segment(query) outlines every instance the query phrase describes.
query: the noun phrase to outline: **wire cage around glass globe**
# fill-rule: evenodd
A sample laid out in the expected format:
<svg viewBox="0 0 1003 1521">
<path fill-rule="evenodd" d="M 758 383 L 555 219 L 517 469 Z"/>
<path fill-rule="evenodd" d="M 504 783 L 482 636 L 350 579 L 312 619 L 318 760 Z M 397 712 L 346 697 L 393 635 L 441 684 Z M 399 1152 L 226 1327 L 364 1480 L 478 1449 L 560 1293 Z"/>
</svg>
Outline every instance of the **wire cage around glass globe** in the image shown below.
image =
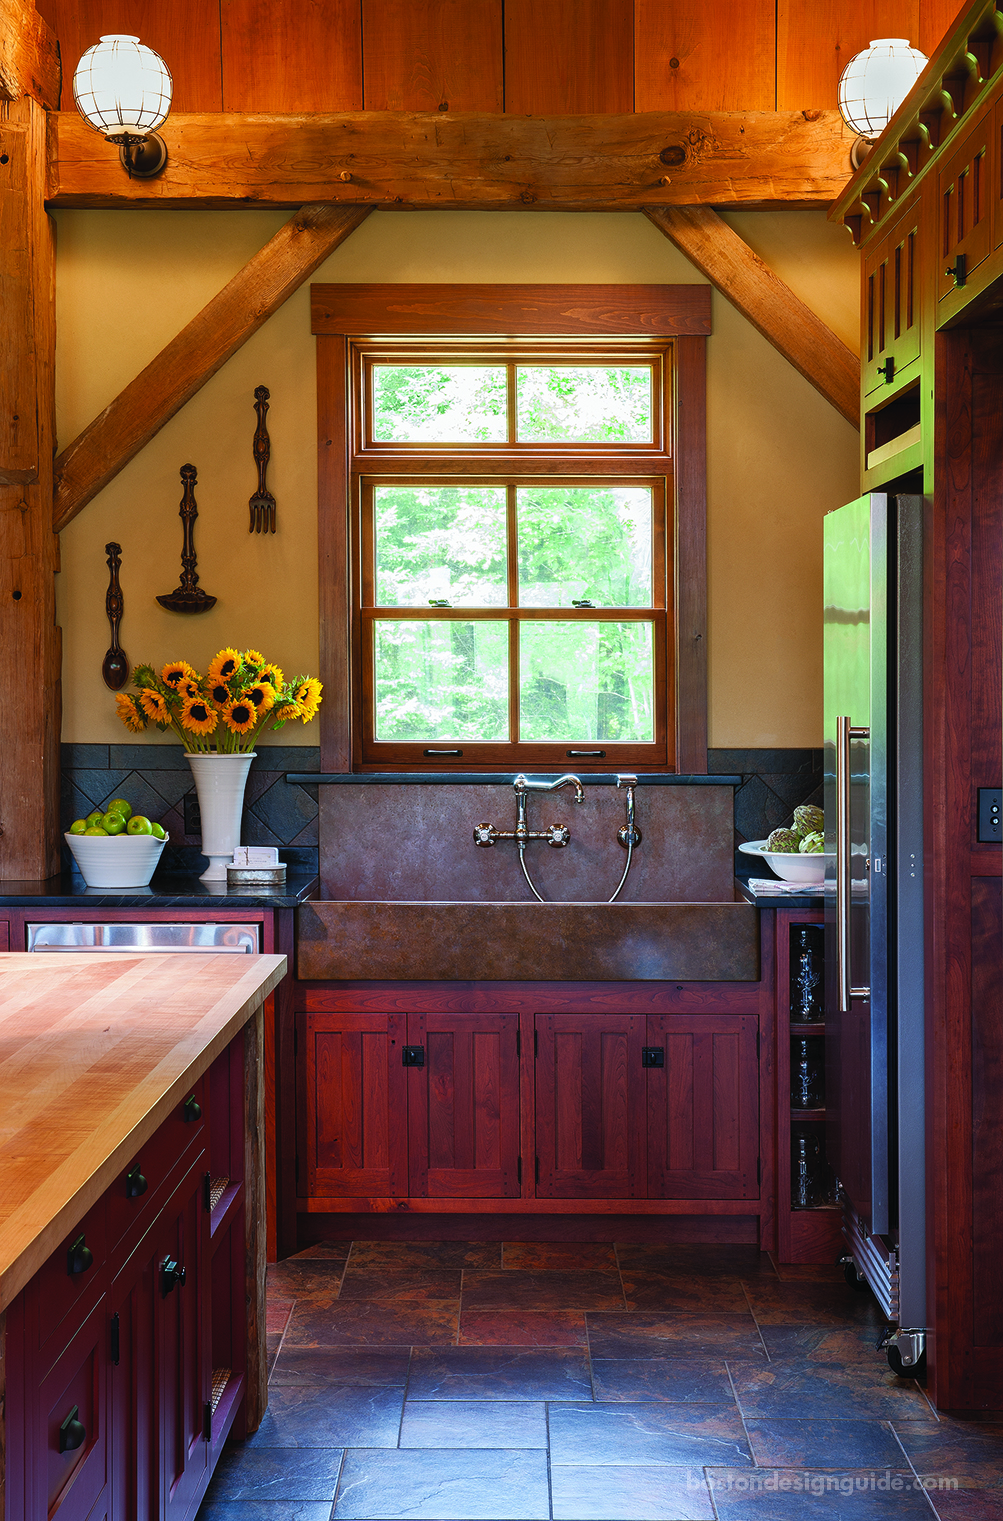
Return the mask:
<svg viewBox="0 0 1003 1521">
<path fill-rule="evenodd" d="M 130 175 L 149 178 L 160 172 L 166 162 L 166 147 L 156 130 L 165 121 L 171 106 L 173 83 L 169 69 L 158 54 L 130 34 L 106 34 L 82 55 L 73 76 L 73 100 L 84 119 L 110 142 L 120 147 L 122 160 Z"/>
<path fill-rule="evenodd" d="M 869 144 L 878 138 L 921 74 L 928 60 L 921 51 L 911 46 L 908 39 L 887 38 L 872 40 L 867 48 L 850 59 L 839 80 L 837 96 L 839 112 L 847 126 Z"/>
</svg>

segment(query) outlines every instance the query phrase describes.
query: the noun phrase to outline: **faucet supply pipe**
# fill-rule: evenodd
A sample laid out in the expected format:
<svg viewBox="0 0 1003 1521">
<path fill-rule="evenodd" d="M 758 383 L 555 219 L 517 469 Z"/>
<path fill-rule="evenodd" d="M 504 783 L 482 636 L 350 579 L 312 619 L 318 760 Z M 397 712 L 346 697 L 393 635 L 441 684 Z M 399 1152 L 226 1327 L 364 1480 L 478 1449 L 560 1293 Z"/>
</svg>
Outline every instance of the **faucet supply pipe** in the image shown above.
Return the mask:
<svg viewBox="0 0 1003 1521">
<path fill-rule="evenodd" d="M 618 896 L 626 881 L 631 867 L 633 847 L 641 841 L 641 834 L 635 824 L 635 792 L 637 784 L 637 776 L 632 774 L 618 774 L 616 780 L 617 789 L 626 788 L 626 823 L 618 832 L 618 842 L 627 849 L 627 858 L 623 874 L 617 887 L 608 902 L 612 903 Z"/>
</svg>

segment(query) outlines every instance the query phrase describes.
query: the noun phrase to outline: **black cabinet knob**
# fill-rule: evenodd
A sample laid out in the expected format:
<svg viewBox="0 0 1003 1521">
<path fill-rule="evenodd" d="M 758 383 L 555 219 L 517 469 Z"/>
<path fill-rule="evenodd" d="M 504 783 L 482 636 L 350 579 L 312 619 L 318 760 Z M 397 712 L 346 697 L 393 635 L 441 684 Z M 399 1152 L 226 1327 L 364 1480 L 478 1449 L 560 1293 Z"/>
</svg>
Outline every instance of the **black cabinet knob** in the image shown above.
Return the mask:
<svg viewBox="0 0 1003 1521">
<path fill-rule="evenodd" d="M 69 1247 L 67 1253 L 67 1271 L 70 1276 L 78 1275 L 88 1270 L 93 1264 L 93 1253 L 85 1244 L 85 1237 L 82 1233 Z"/>
<path fill-rule="evenodd" d="M 200 1105 L 193 1094 L 185 1101 L 183 1108 L 183 1118 L 186 1123 L 193 1123 L 202 1118 L 202 1109 Z"/>
<path fill-rule="evenodd" d="M 175 1260 L 168 1258 L 161 1265 L 161 1289 L 162 1297 L 167 1297 L 176 1286 L 184 1286 L 186 1279 L 186 1269 Z"/>
<path fill-rule="evenodd" d="M 126 1197 L 132 1199 L 142 1196 L 148 1190 L 148 1182 L 138 1164 L 126 1173 L 125 1183 Z"/>
<path fill-rule="evenodd" d="M 86 1439 L 86 1429 L 84 1425 L 78 1418 L 78 1406 L 74 1405 L 59 1428 L 59 1449 L 60 1453 L 76 1450 L 81 1447 Z"/>
</svg>

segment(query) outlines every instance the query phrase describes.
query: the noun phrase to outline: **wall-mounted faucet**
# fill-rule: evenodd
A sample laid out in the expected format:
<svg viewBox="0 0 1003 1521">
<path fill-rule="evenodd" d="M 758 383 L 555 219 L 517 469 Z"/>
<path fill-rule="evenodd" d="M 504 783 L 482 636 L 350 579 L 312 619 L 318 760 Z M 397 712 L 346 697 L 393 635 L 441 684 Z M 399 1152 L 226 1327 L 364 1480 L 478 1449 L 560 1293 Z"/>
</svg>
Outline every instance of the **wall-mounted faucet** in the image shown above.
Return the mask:
<svg viewBox="0 0 1003 1521">
<path fill-rule="evenodd" d="M 555 847 L 565 847 L 571 839 L 570 831 L 565 825 L 553 826 L 541 831 L 529 831 L 527 819 L 527 795 L 529 791 L 550 792 L 569 786 L 574 786 L 576 805 L 584 803 L 584 790 L 580 778 L 569 773 L 549 782 L 530 778 L 520 772 L 512 781 L 517 803 L 516 829 L 509 831 L 496 830 L 492 824 L 485 822 L 474 826 L 473 839 L 476 846 L 491 847 L 500 839 L 516 840 L 522 872 L 534 896 L 541 902 L 545 901 L 535 887 L 525 863 L 525 848 L 530 840 L 540 839 Z M 634 847 L 641 841 L 641 834 L 635 823 L 635 791 L 638 781 L 636 774 L 617 775 L 616 787 L 626 789 L 627 804 L 626 823 L 618 832 L 618 840 L 627 850 L 627 861 L 619 883 L 609 902 L 613 902 L 619 894 L 629 873 Z"/>
</svg>

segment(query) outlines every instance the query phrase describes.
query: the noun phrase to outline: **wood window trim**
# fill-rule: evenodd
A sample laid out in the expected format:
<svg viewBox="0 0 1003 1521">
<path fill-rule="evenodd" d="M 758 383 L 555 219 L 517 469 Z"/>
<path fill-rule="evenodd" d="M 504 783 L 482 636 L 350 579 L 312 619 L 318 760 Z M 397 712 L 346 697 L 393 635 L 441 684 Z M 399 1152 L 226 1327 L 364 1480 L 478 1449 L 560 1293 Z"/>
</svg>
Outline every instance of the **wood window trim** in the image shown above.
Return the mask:
<svg viewBox="0 0 1003 1521">
<path fill-rule="evenodd" d="M 673 338 L 674 576 L 675 635 L 672 726 L 675 734 L 675 772 L 702 775 L 707 767 L 706 553 L 706 339 L 710 332 L 710 288 L 696 285 L 455 285 L 444 284 L 320 284 L 311 287 L 312 330 L 317 339 L 318 434 L 318 534 L 320 590 L 320 672 L 326 692 L 321 711 L 321 770 L 342 774 L 360 768 L 353 746 L 356 700 L 352 647 L 352 538 L 350 530 L 352 442 L 350 348 L 353 339 L 416 336 L 506 338 Z"/>
</svg>

